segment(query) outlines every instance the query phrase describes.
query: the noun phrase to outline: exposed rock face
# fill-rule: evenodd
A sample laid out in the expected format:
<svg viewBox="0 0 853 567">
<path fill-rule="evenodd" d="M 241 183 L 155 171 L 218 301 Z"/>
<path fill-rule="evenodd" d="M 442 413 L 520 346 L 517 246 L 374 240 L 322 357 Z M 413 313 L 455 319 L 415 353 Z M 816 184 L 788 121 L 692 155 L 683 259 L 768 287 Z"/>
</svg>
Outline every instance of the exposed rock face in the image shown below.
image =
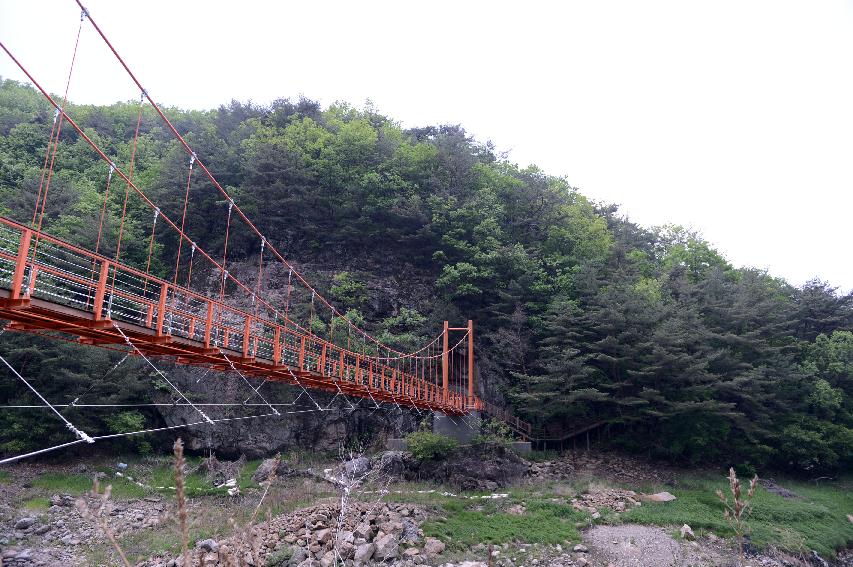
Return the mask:
<svg viewBox="0 0 853 567">
<path fill-rule="evenodd" d="M 208 428 L 187 428 L 184 433 L 187 449 L 194 451 L 206 451 L 210 449 L 227 458 L 236 458 L 243 454 L 250 458 L 264 457 L 274 453 L 297 449 L 310 449 L 318 452 L 335 451 L 342 445 L 357 441 L 381 443 L 384 438 L 404 436 L 417 428 L 416 416 L 407 411 L 374 411 L 369 406 L 352 412 L 346 403 L 339 398 L 329 411 L 314 411 L 315 407 L 304 394 L 293 408 L 278 407 L 283 415 L 228 422 L 227 426 Z M 217 401 L 242 403 L 251 392 L 238 376 L 209 373 L 202 381 L 215 381 L 223 391 L 217 395 Z M 292 403 L 302 391 L 297 388 L 279 384 L 264 386 L 264 397 L 271 403 Z M 163 417 L 166 424 L 170 426 L 197 421 L 199 416 L 188 406 L 176 406 L 164 410 Z M 172 372 L 181 383 L 194 383 L 204 371 L 187 367 L 175 367 Z M 227 408 L 214 417 L 233 417 L 263 413 L 265 408 L 256 406 L 252 408 Z M 333 396 L 311 391 L 311 396 L 321 407 L 327 408 Z M 304 413 L 287 414 L 294 410 Z"/>
</svg>

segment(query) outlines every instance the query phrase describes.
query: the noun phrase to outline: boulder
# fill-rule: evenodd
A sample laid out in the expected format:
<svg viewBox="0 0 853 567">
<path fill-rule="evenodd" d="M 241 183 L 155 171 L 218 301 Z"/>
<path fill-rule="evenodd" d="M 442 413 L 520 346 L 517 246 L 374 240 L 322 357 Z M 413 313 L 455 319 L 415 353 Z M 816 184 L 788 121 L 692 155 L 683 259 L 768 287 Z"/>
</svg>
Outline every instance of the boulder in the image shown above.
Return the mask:
<svg viewBox="0 0 853 567">
<path fill-rule="evenodd" d="M 196 542 L 196 547 L 208 552 L 215 552 L 219 550 L 219 545 L 217 541 L 213 539 L 207 539 L 201 540 Z"/>
<path fill-rule="evenodd" d="M 332 530 L 328 528 L 324 528 L 317 531 L 315 533 L 316 540 L 321 543 L 326 543 L 332 539 Z"/>
<path fill-rule="evenodd" d="M 409 518 L 405 518 L 402 523 L 403 527 L 401 536 L 401 540 L 408 542 L 415 542 L 419 541 L 420 537 L 419 536 L 417 524 L 410 519 Z"/>
<path fill-rule="evenodd" d="M 360 457 L 344 462 L 344 472 L 348 478 L 358 478 L 364 475 L 371 470 L 371 460 L 365 457 Z"/>
<path fill-rule="evenodd" d="M 445 544 L 439 540 L 435 538 L 427 537 L 424 544 L 423 549 L 425 555 L 430 558 L 434 557 L 442 553 L 445 549 Z"/>
<path fill-rule="evenodd" d="M 668 502 L 676 500 L 675 496 L 668 492 L 666 491 L 648 495 L 640 495 L 641 499 L 648 501 L 655 502 Z"/>
<path fill-rule="evenodd" d="M 276 476 L 283 476 L 290 472 L 289 466 L 283 461 L 272 458 L 264 460 L 253 475 L 252 480 L 259 483 L 268 480 L 275 469 Z"/>
<path fill-rule="evenodd" d="M 35 524 L 37 520 L 31 517 L 24 517 L 15 522 L 14 528 L 20 530 L 25 530 L 29 528 Z"/>
<path fill-rule="evenodd" d="M 682 539 L 694 541 L 696 537 L 692 529 L 688 524 L 684 524 L 680 529 L 680 534 Z"/>
<path fill-rule="evenodd" d="M 51 496 L 50 501 L 51 506 L 67 507 L 73 507 L 75 504 L 75 498 L 69 494 L 56 494 Z"/>
<path fill-rule="evenodd" d="M 374 541 L 375 547 L 374 558 L 378 561 L 383 561 L 397 558 L 399 554 L 399 539 L 393 534 L 389 533 L 378 538 Z"/>
<path fill-rule="evenodd" d="M 355 538 L 363 538 L 367 540 L 371 539 L 373 535 L 374 531 L 372 526 L 367 522 L 362 522 L 355 527 L 354 534 Z"/>
<path fill-rule="evenodd" d="M 373 556 L 376 549 L 376 545 L 372 543 L 366 543 L 358 546 L 355 550 L 354 557 L 354 561 L 356 565 L 361 565 L 366 563 L 370 561 Z"/>
<path fill-rule="evenodd" d="M 301 563 L 308 557 L 308 553 L 304 548 L 300 547 L 295 547 L 288 563 L 292 565 L 297 565 Z"/>
</svg>

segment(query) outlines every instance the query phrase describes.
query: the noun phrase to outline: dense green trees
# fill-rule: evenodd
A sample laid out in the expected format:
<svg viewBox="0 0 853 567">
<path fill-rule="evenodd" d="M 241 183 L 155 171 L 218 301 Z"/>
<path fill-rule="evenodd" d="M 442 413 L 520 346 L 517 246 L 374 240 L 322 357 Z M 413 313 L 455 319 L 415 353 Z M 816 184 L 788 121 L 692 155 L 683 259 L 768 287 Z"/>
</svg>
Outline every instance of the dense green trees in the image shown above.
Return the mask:
<svg viewBox="0 0 853 567">
<path fill-rule="evenodd" d="M 340 103 L 324 109 L 310 100 L 279 100 L 267 107 L 235 102 L 211 112 L 167 110 L 170 118 L 261 229 L 343 309 L 387 342 L 406 350 L 420 345 L 444 319 L 476 319 L 481 395 L 503 398 L 550 437 L 599 421 L 607 424 L 609 443 L 673 460 L 747 462 L 809 472 L 853 465 L 853 298 L 816 279 L 799 290 L 762 271 L 735 268 L 698 235 L 674 225 L 647 230 L 619 217 L 616 207 L 592 203 L 569 184 L 534 167 L 521 169 L 467 136 L 459 125 L 405 130 L 370 107 L 360 110 Z M 9 80 L 0 83 L 0 212 L 25 222 L 32 216 L 40 169 L 53 114 L 32 89 Z M 63 133 L 44 224 L 53 234 L 92 247 L 108 170 L 67 127 Z M 180 218 L 189 160 L 147 107 L 143 107 L 134 179 L 172 218 Z M 0 348 L 35 374 L 49 394 L 71 391 L 116 362 L 110 353 L 40 341 L 36 350 L 22 338 L 4 338 Z M 139 104 L 135 102 L 99 107 L 70 105 L 70 111 L 123 168 L 129 163 Z M 188 234 L 214 252 L 221 250 L 228 206 L 203 175 L 193 174 Z M 151 212 L 131 194 L 122 246 L 124 260 L 144 267 L 152 223 Z M 9 452 L 29 447 L 32 435 L 55 435 L 57 430 L 3 413 L 1 450 Z M 100 392 L 112 400 L 146 400 L 152 379 L 135 367 L 116 380 L 136 386 Z M 126 187 L 119 183 L 110 192 L 102 251 L 113 254 Z M 230 235 L 229 258 L 255 263 L 261 242 L 237 225 Z M 175 238 L 159 226 L 155 234 L 155 270 L 174 265 Z M 343 324 L 318 313 L 309 323 L 322 332 L 358 343 Z M 5 381 L 0 394 L 10 402 L 27 398 Z M 312 317 L 305 297 L 293 306 L 295 317 Z M 117 429 L 121 422 L 86 422 L 95 429 Z M 133 414 L 124 421 L 156 420 L 156 414 Z M 383 286 L 388 279 L 397 282 L 390 298 Z"/>
</svg>

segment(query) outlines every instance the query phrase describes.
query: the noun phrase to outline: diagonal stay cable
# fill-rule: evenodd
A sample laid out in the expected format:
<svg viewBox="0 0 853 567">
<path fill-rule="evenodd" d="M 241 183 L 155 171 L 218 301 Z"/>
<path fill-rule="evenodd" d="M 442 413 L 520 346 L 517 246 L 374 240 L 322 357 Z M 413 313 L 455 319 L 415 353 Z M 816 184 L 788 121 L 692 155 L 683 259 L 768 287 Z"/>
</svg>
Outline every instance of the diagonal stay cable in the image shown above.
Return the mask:
<svg viewBox="0 0 853 567">
<path fill-rule="evenodd" d="M 274 414 L 278 415 L 279 412 L 267 401 L 259 391 L 260 387 L 266 383 L 266 379 L 262 384 L 256 388 L 252 386 L 248 379 L 239 371 L 231 360 L 221 348 L 220 353 L 228 363 L 233 371 L 240 376 L 250 389 L 271 409 Z"/>
<path fill-rule="evenodd" d="M 113 326 L 122 336 L 127 344 L 135 350 L 151 367 L 162 378 L 178 393 L 180 397 L 201 415 L 206 422 L 211 424 L 214 422 L 207 415 L 187 398 L 169 379 L 165 374 L 165 373 L 155 366 L 151 361 L 130 339 L 114 321 Z"/>
<path fill-rule="evenodd" d="M 72 407 L 76 406 L 78 401 L 85 396 L 98 384 L 93 379 L 91 385 L 83 393 L 76 397 L 69 403 L 67 407 Z M 123 363 L 128 359 L 132 351 L 128 351 L 117 363 L 102 376 L 100 380 L 103 380 L 110 374 L 114 371 Z"/>
<path fill-rule="evenodd" d="M 316 401 L 298 379 L 298 378 L 289 366 L 285 367 L 300 388 L 301 388 L 303 393 L 307 395 L 309 399 L 316 407 L 320 412 L 325 411 Z"/>
<path fill-rule="evenodd" d="M 82 431 L 77 428 L 40 394 L 37 389 L 32 386 L 1 354 L 0 359 L 9 369 L 17 377 L 48 407 L 64 422 L 66 427 L 79 439 L 73 443 L 84 441 L 88 443 L 94 443 L 94 439 Z"/>
</svg>

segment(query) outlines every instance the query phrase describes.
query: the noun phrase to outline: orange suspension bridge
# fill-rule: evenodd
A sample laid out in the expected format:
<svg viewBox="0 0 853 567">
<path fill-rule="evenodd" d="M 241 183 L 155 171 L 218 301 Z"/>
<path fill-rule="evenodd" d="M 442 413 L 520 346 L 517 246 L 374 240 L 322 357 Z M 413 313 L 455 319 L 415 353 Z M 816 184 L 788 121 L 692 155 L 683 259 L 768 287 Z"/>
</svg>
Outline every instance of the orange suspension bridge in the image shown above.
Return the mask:
<svg viewBox="0 0 853 567">
<path fill-rule="evenodd" d="M 0 318 L 9 320 L 8 329 L 60 338 L 74 337 L 79 343 L 117 349 L 145 359 L 201 418 L 189 426 L 245 418 L 213 419 L 204 410 L 209 404 L 193 404 L 151 360 L 167 356 L 180 363 L 238 374 L 271 412 L 249 418 L 282 415 L 259 391 L 267 381 L 293 384 L 306 393 L 313 390 L 367 400 L 378 408 L 383 404 L 460 416 L 477 410 L 504 422 L 521 438 L 529 438 L 532 426 L 475 396 L 474 329 L 472 321 L 461 327 L 445 325 L 436 338 L 415 352 L 402 352 L 384 344 L 354 323 L 311 286 L 245 213 L 150 96 L 83 5 L 77 0 L 82 12 L 63 99 L 56 101 L 1 41 L 0 46 L 56 111 L 45 153 L 33 216 L 28 224 L 0 216 Z M 83 26 L 88 22 L 142 93 L 129 162 L 123 169 L 66 113 L 66 103 Z M 103 163 L 105 187 L 94 250 L 72 244 L 43 231 L 46 210 L 64 125 L 73 129 Z M 180 215 L 169 216 L 133 179 L 143 108 L 146 101 L 187 155 L 187 169 Z M 186 232 L 191 211 L 190 191 L 195 170 L 202 173 L 227 204 L 223 251 L 214 254 Z M 140 204 L 150 211 L 152 225 L 145 268 L 131 266 L 121 256 L 128 211 L 138 209 Z M 255 281 L 242 280 L 228 270 L 228 239 L 238 226 L 259 240 L 260 250 Z M 170 231 L 177 242 L 176 260 L 170 280 L 150 273 L 158 222 L 161 232 Z M 116 180 L 125 186 L 115 254 L 103 254 L 110 187 Z M 287 290 L 283 305 L 268 298 L 263 281 L 274 263 L 287 269 Z M 3 358 L 3 363 L 67 424 L 77 438 L 61 447 L 110 437 L 93 437 L 77 429 Z M 310 297 L 311 319 L 299 324 L 292 312 L 292 296 L 298 291 Z M 193 270 L 215 274 L 217 290 L 192 288 Z M 329 336 L 324 338 L 313 332 L 312 319 L 322 311 L 328 319 Z M 346 328 L 346 338 L 333 336 L 332 328 Z M 263 380 L 255 387 L 249 379 Z"/>
</svg>

